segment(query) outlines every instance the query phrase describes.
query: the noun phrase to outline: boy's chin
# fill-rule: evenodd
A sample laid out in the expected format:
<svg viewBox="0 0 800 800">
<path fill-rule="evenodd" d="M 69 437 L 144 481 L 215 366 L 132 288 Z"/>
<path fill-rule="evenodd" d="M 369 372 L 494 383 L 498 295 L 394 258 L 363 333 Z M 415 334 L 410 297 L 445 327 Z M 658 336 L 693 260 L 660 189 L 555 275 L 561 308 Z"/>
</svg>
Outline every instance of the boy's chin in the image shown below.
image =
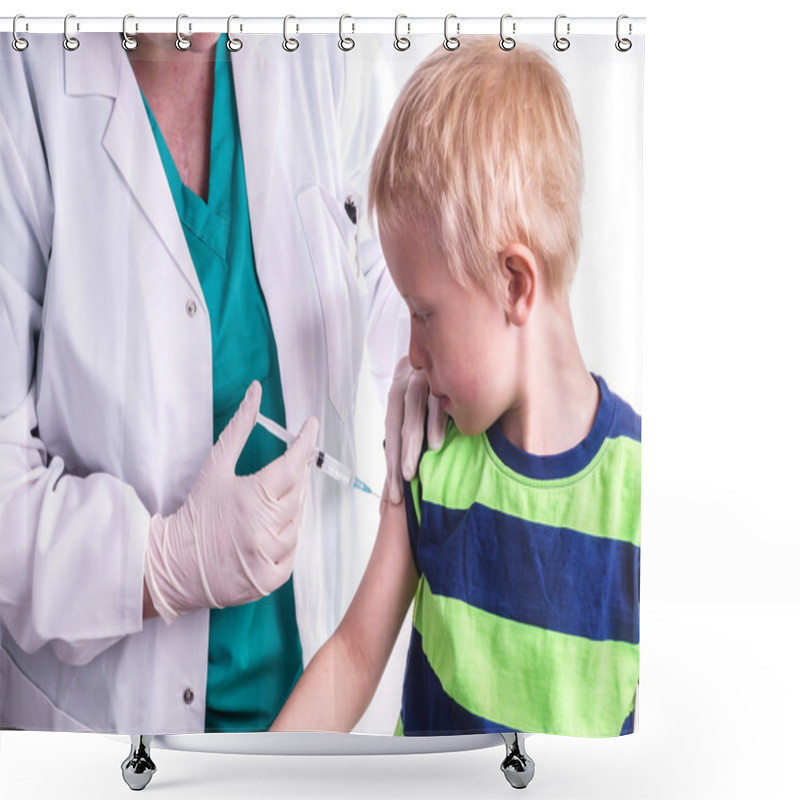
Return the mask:
<svg viewBox="0 0 800 800">
<path fill-rule="evenodd" d="M 489 426 L 481 423 L 481 421 L 474 419 L 465 419 L 461 416 L 451 412 L 450 415 L 454 423 L 461 434 L 465 436 L 474 436 L 482 434 Z"/>
</svg>

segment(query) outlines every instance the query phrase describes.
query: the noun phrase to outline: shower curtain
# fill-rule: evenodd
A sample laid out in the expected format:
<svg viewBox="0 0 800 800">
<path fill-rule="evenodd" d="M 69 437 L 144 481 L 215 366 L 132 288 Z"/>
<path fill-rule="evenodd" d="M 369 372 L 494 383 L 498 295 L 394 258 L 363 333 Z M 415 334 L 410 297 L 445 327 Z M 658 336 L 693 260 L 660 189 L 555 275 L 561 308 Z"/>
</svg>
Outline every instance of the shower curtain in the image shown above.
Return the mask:
<svg viewBox="0 0 800 800">
<path fill-rule="evenodd" d="M 641 135 L 643 38 L 557 32 L 499 36 L 446 29 L 442 34 L 363 34 L 340 22 L 340 33 L 304 34 L 287 21 L 283 34 L 224 34 L 205 51 L 207 102 L 181 105 L 191 122 L 206 129 L 201 159 L 183 140 L 140 58 L 148 39 L 132 47 L 127 33 L 30 34 L 24 48 L 6 33 L 0 39 L 0 266 L 2 306 L 2 516 L 0 528 L 0 725 L 9 729 L 167 734 L 268 731 L 295 685 L 355 602 L 357 656 L 334 654 L 314 689 L 320 709 L 342 705 L 371 644 L 403 620 L 395 642 L 381 647 L 378 688 L 339 729 L 375 734 L 438 735 L 516 731 L 613 737 L 636 729 L 638 697 L 641 397 Z M 573 432 L 565 445 L 539 453 L 502 424 L 510 402 L 475 429 L 453 396 L 443 445 L 425 452 L 416 477 L 404 484 L 403 514 L 318 469 L 325 457 L 336 458 L 380 496 L 384 485 L 384 414 L 396 363 L 409 352 L 439 395 L 447 395 L 428 356 L 445 336 L 403 280 L 420 265 L 443 270 L 451 290 L 494 298 L 487 286 L 449 274 L 445 242 L 475 241 L 491 249 L 523 244 L 534 266 L 531 320 L 541 309 L 553 227 L 574 243 L 569 315 L 560 317 L 591 380 L 591 414 L 581 429 L 558 401 L 555 414 Z M 507 57 L 510 83 L 534 69 L 540 82 L 565 88 L 566 103 L 554 109 L 465 91 L 468 113 L 445 155 L 471 176 L 429 171 L 404 181 L 404 129 L 392 108 L 431 60 L 458 59 L 491 39 L 492 51 L 476 58 L 495 67 Z M 546 131 L 528 145 L 551 171 L 569 158 L 574 198 L 564 198 L 560 178 L 544 186 L 528 161 L 504 162 L 505 149 L 490 155 L 506 172 L 485 174 L 489 151 L 476 147 L 471 127 L 480 114 L 497 124 L 518 114 Z M 382 515 L 400 530 L 414 589 L 389 610 L 377 602 L 359 616 L 357 590 L 375 549 Z M 228 472 L 220 468 L 220 441 L 253 379 L 260 383 L 260 409 L 294 437 L 311 416 L 320 423 L 307 469 L 284 469 L 285 444 L 254 424 L 255 405 Z M 394 178 L 407 205 L 419 197 L 416 227 L 391 227 L 370 209 L 370 182 L 389 137 L 396 130 Z M 237 549 L 231 515 L 243 504 L 244 480 L 276 462 L 285 478 L 262 484 L 246 515 L 261 532 Z M 527 234 L 480 242 L 507 220 L 495 208 L 515 187 L 523 186 L 520 216 L 534 220 Z M 272 534 L 298 537 L 280 556 L 292 569 L 280 580 L 253 574 Z M 420 115 L 447 113 L 443 65 L 430 70 L 429 96 L 405 107 Z M 180 60 L 198 55 L 172 47 L 149 51 L 176 80 L 184 80 Z M 297 730 L 324 727 L 306 705 L 294 722 Z M 283 496 L 297 511 L 271 530 Z M 513 384 L 484 365 L 485 385 Z M 413 352 L 420 325 L 426 330 L 427 356 Z M 482 396 L 475 386 L 464 395 L 468 407 Z M 445 364 L 465 369 L 451 348 Z M 509 362 L 504 350 L 483 364 Z M 448 197 L 448 213 L 429 203 Z M 579 218 L 563 210 L 577 201 Z"/>
</svg>

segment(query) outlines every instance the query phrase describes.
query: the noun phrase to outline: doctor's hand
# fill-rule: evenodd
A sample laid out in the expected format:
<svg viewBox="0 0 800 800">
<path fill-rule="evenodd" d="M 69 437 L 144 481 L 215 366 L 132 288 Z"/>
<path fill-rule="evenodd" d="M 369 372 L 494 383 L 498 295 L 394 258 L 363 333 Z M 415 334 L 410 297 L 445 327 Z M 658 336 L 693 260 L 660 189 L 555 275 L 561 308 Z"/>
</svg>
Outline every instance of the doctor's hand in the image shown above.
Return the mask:
<svg viewBox="0 0 800 800">
<path fill-rule="evenodd" d="M 295 441 L 284 454 L 252 475 L 237 476 L 234 471 L 241 452 L 254 426 L 261 401 L 261 385 L 254 381 L 249 388 L 237 412 L 220 435 L 183 505 L 171 517 L 153 516 L 145 556 L 145 617 L 147 613 L 147 590 L 155 610 L 168 625 L 185 613 L 201 608 L 216 608 L 240 605 L 260 598 L 284 584 L 292 572 L 310 462 L 318 427 L 315 417 L 307 420 Z"/>
<path fill-rule="evenodd" d="M 410 481 L 416 473 L 421 453 L 426 413 L 428 411 L 427 436 L 429 449 L 438 449 L 444 440 L 448 416 L 441 408 L 439 400 L 430 391 L 424 371 L 413 369 L 407 356 L 398 361 L 388 396 L 385 429 L 385 455 L 387 466 L 387 484 L 389 501 L 393 504 L 399 504 L 403 499 L 403 480 Z"/>
</svg>

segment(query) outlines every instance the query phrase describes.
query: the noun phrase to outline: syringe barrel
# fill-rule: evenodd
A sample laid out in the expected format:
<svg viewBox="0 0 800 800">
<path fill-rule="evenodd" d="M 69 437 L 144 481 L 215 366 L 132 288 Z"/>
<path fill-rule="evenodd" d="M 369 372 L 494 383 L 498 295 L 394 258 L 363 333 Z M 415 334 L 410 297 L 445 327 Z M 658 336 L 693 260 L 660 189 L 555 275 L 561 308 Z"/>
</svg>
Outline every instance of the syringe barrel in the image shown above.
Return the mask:
<svg viewBox="0 0 800 800">
<path fill-rule="evenodd" d="M 330 477 L 338 481 L 347 485 L 352 486 L 355 478 L 355 472 L 337 460 L 322 451 L 315 450 L 315 456 L 314 465 L 324 473 Z"/>
</svg>

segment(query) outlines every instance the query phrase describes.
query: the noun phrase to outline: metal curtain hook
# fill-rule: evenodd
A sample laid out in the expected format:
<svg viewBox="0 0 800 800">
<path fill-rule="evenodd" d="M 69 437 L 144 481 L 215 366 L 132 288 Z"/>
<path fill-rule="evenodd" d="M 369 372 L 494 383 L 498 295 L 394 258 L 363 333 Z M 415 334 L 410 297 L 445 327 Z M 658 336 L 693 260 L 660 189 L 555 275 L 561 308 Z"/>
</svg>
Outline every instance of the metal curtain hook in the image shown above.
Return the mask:
<svg viewBox="0 0 800 800">
<path fill-rule="evenodd" d="M 624 19 L 628 19 L 628 15 L 621 15 L 617 18 L 616 25 L 616 39 L 615 46 L 618 51 L 622 52 L 626 52 L 631 49 L 632 43 L 630 39 L 626 38 L 621 38 L 620 34 L 621 22 Z M 632 25 L 628 22 L 628 34 L 632 34 Z"/>
<path fill-rule="evenodd" d="M 68 24 L 70 19 L 73 19 L 77 16 L 74 14 L 66 14 L 64 21 L 64 40 L 63 45 L 66 50 L 71 51 L 76 51 L 80 44 L 78 39 L 69 35 L 68 30 Z M 79 24 L 76 23 L 76 29 L 79 30 Z"/>
<path fill-rule="evenodd" d="M 456 21 L 456 36 L 453 37 L 449 36 L 448 28 L 450 19 L 457 19 L 456 14 L 449 14 L 445 17 L 444 24 L 444 36 L 445 36 L 443 44 L 444 48 L 450 51 L 454 51 L 460 46 L 460 42 L 457 37 L 460 32 L 460 23 Z"/>
<path fill-rule="evenodd" d="M 17 31 L 17 24 L 19 19 L 25 19 L 25 15 L 18 14 L 13 18 L 12 31 L 13 35 L 12 46 L 16 51 L 21 52 L 27 49 L 29 43 L 27 39 L 18 36 Z M 26 28 L 27 30 L 27 23 Z"/>
<path fill-rule="evenodd" d="M 237 52 L 241 50 L 243 46 L 242 40 L 232 37 L 231 28 L 231 24 L 234 19 L 239 19 L 238 15 L 232 15 L 228 17 L 227 30 L 227 38 L 226 47 L 231 52 Z M 240 32 L 242 28 L 240 25 Z"/>
<path fill-rule="evenodd" d="M 127 51 L 132 51 L 138 46 L 138 42 L 136 38 L 131 36 L 127 33 L 127 23 L 129 19 L 135 19 L 134 15 L 128 14 L 123 17 L 122 28 L 122 47 Z"/>
<path fill-rule="evenodd" d="M 341 50 L 345 51 L 349 51 L 353 49 L 355 45 L 355 41 L 350 37 L 343 37 L 343 24 L 345 19 L 353 19 L 349 14 L 345 14 L 340 17 L 339 24 L 339 40 L 338 45 Z M 351 22 L 353 33 L 355 30 L 355 24 Z"/>
<path fill-rule="evenodd" d="M 512 37 L 508 37 L 504 35 L 504 28 L 505 20 L 513 18 L 511 14 L 503 14 L 500 20 L 500 38 L 499 47 L 506 51 L 511 51 L 516 45 L 516 40 Z M 516 33 L 516 24 L 512 22 L 512 33 Z"/>
<path fill-rule="evenodd" d="M 559 20 L 568 18 L 564 14 L 560 14 L 555 17 L 554 26 L 554 34 L 555 38 L 553 47 L 560 52 L 566 51 L 570 46 L 570 41 L 565 37 L 559 36 Z M 570 32 L 570 23 L 567 21 L 566 30 L 567 36 Z"/>
<path fill-rule="evenodd" d="M 293 20 L 297 18 L 291 14 L 284 17 L 283 30 L 283 36 L 284 40 L 282 44 L 283 49 L 288 52 L 292 52 L 298 49 L 299 45 L 298 39 L 288 37 L 288 32 L 287 34 L 289 20 Z M 296 26 L 296 31 L 299 31 L 299 25 Z"/>
<path fill-rule="evenodd" d="M 395 38 L 394 47 L 399 51 L 403 51 L 408 50 L 411 45 L 410 39 L 406 37 L 399 37 L 399 21 L 402 19 L 407 19 L 407 16 L 400 14 L 395 19 Z M 410 34 L 410 23 L 407 23 L 407 33 Z"/>
<path fill-rule="evenodd" d="M 178 50 L 185 51 L 191 47 L 191 40 L 182 35 L 180 29 L 180 24 L 182 19 L 188 18 L 188 14 L 179 14 L 176 19 L 176 40 L 175 45 Z M 191 22 L 189 28 L 191 33 Z"/>
</svg>

